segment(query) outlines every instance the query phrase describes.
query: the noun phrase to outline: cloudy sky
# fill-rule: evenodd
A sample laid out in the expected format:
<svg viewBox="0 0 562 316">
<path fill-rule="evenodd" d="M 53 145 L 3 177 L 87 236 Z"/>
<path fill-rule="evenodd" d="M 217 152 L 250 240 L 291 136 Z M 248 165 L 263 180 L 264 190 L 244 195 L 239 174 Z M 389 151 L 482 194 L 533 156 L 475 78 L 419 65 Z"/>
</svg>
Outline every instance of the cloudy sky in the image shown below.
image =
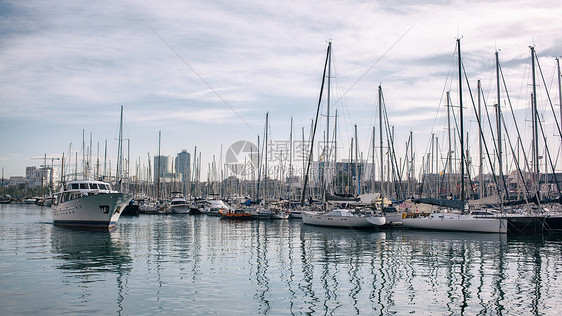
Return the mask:
<svg viewBox="0 0 562 316">
<path fill-rule="evenodd" d="M 338 109 L 338 138 L 340 157 L 348 152 L 354 124 L 358 126 L 360 149 L 368 156 L 372 125 L 377 124 L 377 87 L 382 86 L 390 124 L 394 126 L 397 151 L 403 152 L 409 133 L 413 131 L 418 165 L 428 151 L 431 132 L 441 136 L 440 145 L 444 144 L 445 92 L 450 90 L 454 105 L 458 104 L 455 57 L 456 39 L 460 37 L 465 68 L 474 92 L 477 79 L 481 79 L 487 104 L 495 104 L 495 54 L 498 50 L 509 93 L 523 129 L 528 129 L 530 85 L 530 45 L 535 46 L 553 103 L 559 105 L 555 57 L 562 55 L 562 7 L 559 1 L 413 1 L 409 0 L 351 1 L 254 1 L 166 1 L 44 1 L 5 1 L 0 1 L 0 163 L 6 177 L 25 174 L 25 166 L 42 164 L 35 157 L 81 154 L 83 130 L 88 144 L 92 134 L 94 157 L 99 143 L 101 157 L 107 140 L 109 157 L 116 157 L 120 107 L 124 106 L 124 138 L 129 140 L 131 160 L 146 164 L 147 156 L 158 153 L 158 131 L 162 133 L 161 153 L 172 156 L 183 149 L 193 152 L 195 145 L 202 154 L 204 167 L 235 141 L 262 138 L 267 111 L 270 119 L 270 137 L 275 140 L 288 140 L 293 117 L 295 138 L 301 138 L 303 126 L 307 134 L 316 111 L 327 44 L 331 40 L 333 50 L 331 115 Z M 553 114 L 543 101 L 544 122 L 552 123 Z M 476 123 L 468 118 L 465 129 L 476 136 Z M 552 124 L 546 132 L 551 139 L 557 138 Z M 542 82 L 540 98 L 547 97 Z M 326 128 L 323 122 L 319 128 L 320 136 Z"/>
</svg>

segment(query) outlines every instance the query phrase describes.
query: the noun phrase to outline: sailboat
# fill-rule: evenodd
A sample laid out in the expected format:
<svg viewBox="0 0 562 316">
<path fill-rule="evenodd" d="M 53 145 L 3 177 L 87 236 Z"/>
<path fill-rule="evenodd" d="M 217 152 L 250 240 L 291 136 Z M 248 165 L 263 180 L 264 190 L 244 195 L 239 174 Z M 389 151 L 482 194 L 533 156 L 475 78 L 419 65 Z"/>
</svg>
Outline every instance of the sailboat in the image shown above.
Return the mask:
<svg viewBox="0 0 562 316">
<path fill-rule="evenodd" d="M 489 211 L 478 211 L 466 212 L 464 185 L 464 154 L 461 154 L 461 196 L 460 207 L 455 211 L 450 207 L 441 207 L 438 212 L 431 213 L 428 217 L 402 218 L 403 227 L 423 229 L 476 232 L 495 233 L 507 233 L 507 219 L 502 215 Z M 464 144 L 462 89 L 462 65 L 461 58 L 460 39 L 457 39 L 458 67 L 459 74 L 460 126 L 460 148 L 464 148 Z"/>
<path fill-rule="evenodd" d="M 352 228 L 380 226 L 385 224 L 385 217 L 381 215 L 376 215 L 371 209 L 361 208 L 354 208 L 336 207 L 332 209 L 327 209 L 326 196 L 326 164 L 322 175 L 323 187 L 323 212 L 303 211 L 301 213 L 303 223 L 309 225 L 336 227 L 345 227 Z M 324 87 L 324 81 L 327 77 L 327 117 L 326 146 L 329 144 L 329 129 L 330 89 L 331 55 L 331 41 L 328 45 L 320 95 L 312 137 L 311 152 L 313 147 L 314 137 L 316 130 L 322 97 L 322 91 Z M 304 204 L 305 198 L 306 187 L 311 160 L 310 155 L 305 179 L 301 204 Z M 326 151 L 328 157 L 324 160 L 329 163 L 329 151 Z M 326 69 L 328 70 L 326 77 Z"/>
<path fill-rule="evenodd" d="M 385 217 L 381 215 L 377 215 L 369 209 L 353 209 L 338 208 L 322 213 L 315 213 L 306 211 L 302 212 L 302 219 L 305 224 L 320 226 L 341 227 L 355 228 L 381 226 L 386 223 Z"/>
</svg>

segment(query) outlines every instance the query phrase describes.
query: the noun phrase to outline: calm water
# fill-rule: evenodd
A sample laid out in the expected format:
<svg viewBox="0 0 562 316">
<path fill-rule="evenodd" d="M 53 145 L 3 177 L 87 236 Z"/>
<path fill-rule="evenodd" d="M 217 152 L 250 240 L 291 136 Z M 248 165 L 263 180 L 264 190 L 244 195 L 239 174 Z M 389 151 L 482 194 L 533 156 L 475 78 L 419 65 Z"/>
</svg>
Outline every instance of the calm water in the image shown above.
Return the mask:
<svg viewBox="0 0 562 316">
<path fill-rule="evenodd" d="M 260 221 L 234 222 L 206 216 L 172 216 L 142 215 L 138 217 L 121 217 L 115 230 L 111 232 L 82 231 L 56 227 L 52 224 L 51 209 L 31 205 L 0 205 L 0 311 L 1 315 L 22 314 L 39 314 L 50 315 L 88 313 L 99 314 L 148 315 L 158 314 L 275 315 L 357 315 L 395 314 L 442 315 L 509 315 L 552 315 L 562 311 L 562 240 L 561 236 L 517 237 L 482 234 L 427 232 L 402 230 L 386 231 L 362 231 L 305 226 L 299 221 Z"/>
</svg>

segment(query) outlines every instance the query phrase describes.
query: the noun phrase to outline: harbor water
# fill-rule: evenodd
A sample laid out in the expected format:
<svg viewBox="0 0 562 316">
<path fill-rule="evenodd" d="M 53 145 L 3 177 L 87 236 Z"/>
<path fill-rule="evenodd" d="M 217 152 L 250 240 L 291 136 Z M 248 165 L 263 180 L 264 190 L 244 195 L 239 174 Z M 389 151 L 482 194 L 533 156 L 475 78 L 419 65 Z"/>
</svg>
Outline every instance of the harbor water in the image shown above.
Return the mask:
<svg viewBox="0 0 562 316">
<path fill-rule="evenodd" d="M 494 234 L 431 232 L 400 229 L 386 230 L 357 230 L 304 226 L 300 220 L 269 220 L 233 221 L 202 215 L 141 215 L 137 217 L 121 217 L 115 229 L 109 232 L 71 229 L 53 226 L 51 208 L 11 204 L 0 206 L 0 314 L 60 315 L 64 314 L 133 315 L 385 315 L 554 315 L 562 311 L 562 237 L 558 235 L 520 236 Z"/>
</svg>

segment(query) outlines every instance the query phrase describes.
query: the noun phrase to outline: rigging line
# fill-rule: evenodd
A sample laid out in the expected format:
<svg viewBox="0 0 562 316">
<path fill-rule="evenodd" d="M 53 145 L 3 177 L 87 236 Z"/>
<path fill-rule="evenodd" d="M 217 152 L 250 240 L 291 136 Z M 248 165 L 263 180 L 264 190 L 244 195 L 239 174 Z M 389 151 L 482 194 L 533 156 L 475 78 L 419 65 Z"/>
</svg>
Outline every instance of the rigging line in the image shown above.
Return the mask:
<svg viewBox="0 0 562 316">
<path fill-rule="evenodd" d="M 542 69 L 539 62 L 539 58 L 535 56 L 539 70 L 543 83 L 545 90 L 550 106 L 551 109 L 553 113 L 553 117 L 554 119 L 555 125 L 557 128 L 559 135 L 562 136 L 562 132 L 555 112 L 554 109 L 552 101 L 550 97 L 550 95 L 546 86 L 546 82 L 543 74 Z"/>
<path fill-rule="evenodd" d="M 513 123 L 515 127 L 517 134 L 518 139 L 517 142 L 521 147 L 522 148 L 524 148 L 524 145 L 522 141 L 521 135 L 514 112 L 510 96 L 507 87 L 501 64 L 499 68 L 503 84 L 510 109 L 511 114 L 513 119 Z M 529 164 L 525 150 L 522 151 L 523 154 L 524 160 L 524 168 L 525 166 L 530 173 L 530 169 Z M 518 168 L 520 168 L 520 165 L 518 165 Z"/>
<path fill-rule="evenodd" d="M 237 115 L 239 119 L 243 121 L 247 127 L 248 127 L 256 134 L 258 134 L 240 114 L 220 95 L 201 75 L 181 56 L 151 25 L 148 25 L 149 27 L 166 45 L 200 80 L 224 103 L 233 113 Z"/>
<path fill-rule="evenodd" d="M 350 91 L 372 70 L 397 44 L 404 38 L 415 25 L 416 24 L 414 24 L 405 32 L 389 47 L 385 53 L 376 60 L 352 85 L 331 107 L 336 106 L 347 94 Z"/>
<path fill-rule="evenodd" d="M 449 77 L 451 72 L 451 70 L 455 61 L 456 49 L 456 45 L 455 43 L 455 47 L 451 56 L 451 59 L 448 72 L 447 73 L 447 77 L 443 86 L 443 87 L 438 105 L 432 125 L 431 132 L 434 133 L 437 120 L 439 116 L 440 110 L 442 105 L 443 97 L 446 93 L 445 91 L 447 87 L 447 83 L 451 82 L 453 81 L 449 81 Z M 426 147 L 426 154 L 430 146 L 430 140 L 429 138 Z M 450 92 L 450 87 L 449 90 Z"/>
</svg>

